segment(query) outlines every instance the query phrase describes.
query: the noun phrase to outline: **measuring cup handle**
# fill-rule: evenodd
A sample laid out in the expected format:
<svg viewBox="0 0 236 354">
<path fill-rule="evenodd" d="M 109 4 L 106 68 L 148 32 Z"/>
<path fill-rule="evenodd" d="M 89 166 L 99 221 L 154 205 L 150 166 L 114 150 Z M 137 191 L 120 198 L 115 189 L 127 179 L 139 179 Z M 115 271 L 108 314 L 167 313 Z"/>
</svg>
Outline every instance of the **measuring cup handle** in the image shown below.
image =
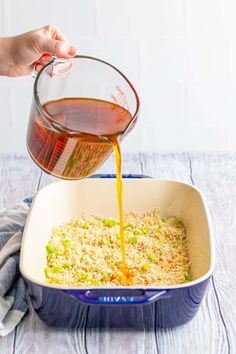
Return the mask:
<svg viewBox="0 0 236 354">
<path fill-rule="evenodd" d="M 37 77 L 39 70 L 37 70 L 37 66 L 38 64 L 37 62 L 34 66 L 32 71 L 30 75 L 28 75 L 35 79 Z M 51 57 L 52 59 L 50 63 L 51 65 L 51 63 L 56 61 L 57 57 L 54 53 Z"/>
</svg>

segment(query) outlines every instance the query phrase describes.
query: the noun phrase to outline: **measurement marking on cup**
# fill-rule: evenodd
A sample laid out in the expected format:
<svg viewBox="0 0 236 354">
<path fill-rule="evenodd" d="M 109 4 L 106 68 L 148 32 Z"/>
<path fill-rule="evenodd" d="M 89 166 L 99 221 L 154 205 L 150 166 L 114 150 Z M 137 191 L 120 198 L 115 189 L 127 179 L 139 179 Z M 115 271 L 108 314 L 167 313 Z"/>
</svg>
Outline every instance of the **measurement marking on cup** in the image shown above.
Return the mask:
<svg viewBox="0 0 236 354">
<path fill-rule="evenodd" d="M 116 94 L 112 94 L 111 97 L 113 101 L 129 111 L 130 111 L 126 96 L 124 92 L 119 85 L 116 85 Z"/>
</svg>

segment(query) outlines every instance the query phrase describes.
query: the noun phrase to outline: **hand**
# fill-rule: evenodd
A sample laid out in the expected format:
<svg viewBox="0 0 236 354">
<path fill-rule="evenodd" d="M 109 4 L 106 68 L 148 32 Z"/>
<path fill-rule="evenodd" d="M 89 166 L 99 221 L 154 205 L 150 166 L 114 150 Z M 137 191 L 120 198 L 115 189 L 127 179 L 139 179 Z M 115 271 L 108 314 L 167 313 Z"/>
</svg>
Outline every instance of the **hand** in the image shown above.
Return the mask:
<svg viewBox="0 0 236 354">
<path fill-rule="evenodd" d="M 21 76 L 31 74 L 34 69 L 38 71 L 53 58 L 50 57 L 55 54 L 57 57 L 70 58 L 76 55 L 76 48 L 72 46 L 60 31 L 60 30 L 53 26 L 49 25 L 14 37 L 10 37 L 0 38 L 0 75 L 7 76 Z"/>
</svg>

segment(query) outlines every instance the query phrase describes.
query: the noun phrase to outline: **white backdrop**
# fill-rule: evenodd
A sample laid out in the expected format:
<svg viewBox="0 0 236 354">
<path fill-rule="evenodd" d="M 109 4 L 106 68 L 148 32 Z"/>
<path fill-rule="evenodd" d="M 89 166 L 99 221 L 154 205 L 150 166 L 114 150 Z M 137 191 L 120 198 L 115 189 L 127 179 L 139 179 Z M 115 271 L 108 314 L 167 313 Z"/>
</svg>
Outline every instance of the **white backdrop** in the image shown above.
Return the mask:
<svg viewBox="0 0 236 354">
<path fill-rule="evenodd" d="M 43 0 L 39 1 L 25 0 L 0 0 L 0 35 L 4 36 L 17 34 L 47 24 L 56 24 L 77 48 L 79 54 L 90 54 L 109 61 L 123 71 L 134 84 L 140 96 L 141 104 L 139 123 L 123 144 L 124 151 L 236 151 L 236 141 L 235 137 L 236 123 L 236 2 L 232 0 L 77 0 L 60 1 L 56 0 Z M 0 78 L 0 124 L 0 152 L 25 152 L 25 135 L 31 102 L 33 79 L 28 77 L 25 78 Z"/>
</svg>

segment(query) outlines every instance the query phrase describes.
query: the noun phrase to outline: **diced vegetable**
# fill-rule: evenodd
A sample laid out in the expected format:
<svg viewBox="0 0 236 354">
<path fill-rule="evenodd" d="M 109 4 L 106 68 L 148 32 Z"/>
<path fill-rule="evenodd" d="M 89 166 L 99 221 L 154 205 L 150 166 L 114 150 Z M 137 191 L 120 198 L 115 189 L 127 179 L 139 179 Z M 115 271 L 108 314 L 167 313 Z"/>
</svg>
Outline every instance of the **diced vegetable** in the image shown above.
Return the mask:
<svg viewBox="0 0 236 354">
<path fill-rule="evenodd" d="M 82 226 L 83 229 L 88 229 L 89 227 L 88 223 L 86 222 L 84 222 Z"/>
<path fill-rule="evenodd" d="M 99 282 L 94 280 L 91 280 L 90 284 L 91 282 L 91 285 L 96 286 L 100 285 L 99 284 Z"/>
<path fill-rule="evenodd" d="M 143 227 L 141 231 L 142 235 L 146 235 L 148 233 L 148 229 L 145 227 Z"/>
<path fill-rule="evenodd" d="M 80 276 L 83 280 L 88 281 L 89 279 L 89 275 L 86 273 L 81 273 Z"/>
<path fill-rule="evenodd" d="M 155 228 L 155 232 L 160 233 L 161 232 L 161 228 L 160 227 L 156 229 Z"/>
<path fill-rule="evenodd" d="M 150 269 L 151 265 L 148 263 L 146 263 L 142 265 L 142 270 L 145 270 L 146 271 Z"/>
<path fill-rule="evenodd" d="M 136 236 L 132 236 L 128 238 L 128 242 L 132 244 L 136 244 L 137 242 L 137 237 Z"/>
<path fill-rule="evenodd" d="M 54 266 L 52 269 L 52 272 L 55 273 L 59 273 L 63 270 L 62 266 L 56 265 L 58 266 Z"/>
<path fill-rule="evenodd" d="M 116 220 L 108 218 L 109 219 L 103 219 L 102 221 L 103 225 L 110 228 L 116 226 L 120 224 L 116 221 Z"/>
<path fill-rule="evenodd" d="M 109 279 L 110 278 L 106 275 L 104 275 L 103 277 L 102 275 L 101 281 L 104 282 L 108 281 Z"/>
<path fill-rule="evenodd" d="M 71 240 L 67 239 L 66 240 L 62 240 L 62 243 L 65 248 L 70 248 L 71 246 Z"/>
<path fill-rule="evenodd" d="M 49 253 L 48 252 L 47 257 L 49 261 L 53 259 L 55 256 L 56 255 L 52 252 L 53 253 Z"/>
<path fill-rule="evenodd" d="M 48 279 L 50 271 L 50 270 L 47 266 L 44 270 L 45 275 Z"/>
<path fill-rule="evenodd" d="M 55 254 L 58 255 L 63 255 L 64 253 L 64 251 L 59 248 L 55 248 Z"/>
<path fill-rule="evenodd" d="M 54 252 L 55 251 L 55 247 L 53 245 L 49 244 L 48 245 L 47 243 L 46 248 L 48 254 Z"/>
<path fill-rule="evenodd" d="M 132 224 L 128 223 L 129 224 L 125 224 L 124 227 L 125 230 L 128 230 L 132 228 Z"/>
<path fill-rule="evenodd" d="M 148 260 L 153 262 L 156 258 L 154 254 L 148 254 Z"/>
<path fill-rule="evenodd" d="M 63 266 L 65 269 L 69 269 L 70 265 L 70 263 L 64 263 Z"/>
<path fill-rule="evenodd" d="M 167 242 L 164 240 L 158 240 L 158 243 L 159 245 L 163 245 Z"/>
<path fill-rule="evenodd" d="M 186 282 L 188 282 L 192 280 L 192 278 L 190 274 L 191 273 L 187 273 L 184 275 L 185 281 Z"/>
</svg>

